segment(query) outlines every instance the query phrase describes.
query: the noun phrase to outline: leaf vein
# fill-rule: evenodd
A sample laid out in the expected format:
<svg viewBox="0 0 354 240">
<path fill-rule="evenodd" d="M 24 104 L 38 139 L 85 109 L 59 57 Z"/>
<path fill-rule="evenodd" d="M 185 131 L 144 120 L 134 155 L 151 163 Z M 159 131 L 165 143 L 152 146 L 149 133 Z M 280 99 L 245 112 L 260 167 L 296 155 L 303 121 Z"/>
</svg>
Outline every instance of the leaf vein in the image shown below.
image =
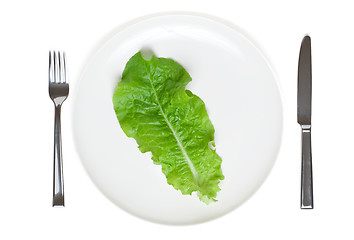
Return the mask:
<svg viewBox="0 0 354 240">
<path fill-rule="evenodd" d="M 149 73 L 145 62 L 144 64 L 146 71 L 146 73 L 148 76 L 149 81 L 155 97 L 155 99 L 161 112 L 164 119 L 166 123 L 170 129 L 173 134 L 180 149 L 184 157 L 185 158 L 190 170 L 191 171 L 194 178 L 196 181 L 198 179 L 198 175 L 196 170 L 191 160 L 188 155 L 186 150 L 183 146 L 182 143 L 178 137 L 176 132 L 171 124 L 167 118 L 166 114 L 164 112 L 160 103 L 160 101 L 157 95 L 157 93 L 154 87 Z"/>
</svg>

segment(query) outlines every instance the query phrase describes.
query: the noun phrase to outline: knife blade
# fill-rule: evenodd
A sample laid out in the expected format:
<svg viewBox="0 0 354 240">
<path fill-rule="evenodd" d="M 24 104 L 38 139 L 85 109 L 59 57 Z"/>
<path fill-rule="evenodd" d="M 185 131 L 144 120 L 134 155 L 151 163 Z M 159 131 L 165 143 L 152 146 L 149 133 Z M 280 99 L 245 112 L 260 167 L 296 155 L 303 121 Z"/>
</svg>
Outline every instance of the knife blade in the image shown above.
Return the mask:
<svg viewBox="0 0 354 240">
<path fill-rule="evenodd" d="M 297 118 L 298 122 L 301 126 L 302 132 L 301 136 L 302 140 L 301 144 L 302 146 L 301 180 L 301 209 L 313 209 L 313 190 L 312 167 L 311 135 L 311 112 L 312 90 L 312 81 L 311 46 L 311 40 L 310 36 L 305 36 L 302 41 L 299 57 L 298 70 L 298 85 L 297 108 Z"/>
</svg>

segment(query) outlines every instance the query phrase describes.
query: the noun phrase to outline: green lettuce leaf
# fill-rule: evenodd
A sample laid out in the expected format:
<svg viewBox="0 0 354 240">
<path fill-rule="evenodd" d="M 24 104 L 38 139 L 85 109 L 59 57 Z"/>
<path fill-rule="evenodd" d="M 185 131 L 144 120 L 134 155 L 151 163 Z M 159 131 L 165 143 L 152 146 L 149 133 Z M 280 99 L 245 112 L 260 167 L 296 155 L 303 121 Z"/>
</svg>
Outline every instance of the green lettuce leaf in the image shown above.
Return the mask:
<svg viewBox="0 0 354 240">
<path fill-rule="evenodd" d="M 151 152 L 154 164 L 161 165 L 162 171 L 165 175 L 168 183 L 185 195 L 197 192 L 200 200 L 208 204 L 216 201 L 215 197 L 220 189 L 218 184 L 224 177 L 221 170 L 221 164 L 222 160 L 215 151 L 214 134 L 214 128 L 208 116 L 204 102 L 190 91 L 185 89 L 186 85 L 191 81 L 191 77 L 181 65 L 171 59 L 163 58 L 158 58 L 154 55 L 148 60 L 144 59 L 140 51 L 128 61 L 113 97 L 114 109 L 121 127 L 127 136 L 135 139 L 142 153 Z"/>
</svg>

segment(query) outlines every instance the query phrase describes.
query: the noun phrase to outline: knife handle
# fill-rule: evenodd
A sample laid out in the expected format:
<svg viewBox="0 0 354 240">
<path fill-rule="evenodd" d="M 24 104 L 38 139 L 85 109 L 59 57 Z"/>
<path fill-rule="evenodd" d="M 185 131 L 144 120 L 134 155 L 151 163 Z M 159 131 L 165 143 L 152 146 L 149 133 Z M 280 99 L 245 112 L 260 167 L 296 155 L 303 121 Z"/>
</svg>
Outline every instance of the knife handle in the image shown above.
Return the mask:
<svg viewBox="0 0 354 240">
<path fill-rule="evenodd" d="M 301 178 L 301 209 L 313 209 L 313 188 L 312 167 L 312 163 L 311 140 L 311 125 L 302 125 L 302 155 Z"/>
</svg>

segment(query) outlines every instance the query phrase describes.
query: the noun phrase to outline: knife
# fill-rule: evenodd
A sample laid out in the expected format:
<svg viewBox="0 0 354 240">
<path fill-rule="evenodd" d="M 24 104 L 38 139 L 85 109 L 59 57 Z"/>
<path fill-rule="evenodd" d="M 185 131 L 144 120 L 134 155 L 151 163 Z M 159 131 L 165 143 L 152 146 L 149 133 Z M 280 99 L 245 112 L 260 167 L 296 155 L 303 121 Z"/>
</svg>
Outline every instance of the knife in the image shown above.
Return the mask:
<svg viewBox="0 0 354 240">
<path fill-rule="evenodd" d="M 309 36 L 305 36 L 302 41 L 299 57 L 298 70 L 298 85 L 297 108 L 297 115 L 298 123 L 301 125 L 302 133 L 301 135 L 302 139 L 301 143 L 302 147 L 301 180 L 301 209 L 313 209 L 313 190 L 312 167 L 311 137 L 311 109 L 312 87 L 312 78 L 311 55 L 311 39 Z"/>
</svg>

